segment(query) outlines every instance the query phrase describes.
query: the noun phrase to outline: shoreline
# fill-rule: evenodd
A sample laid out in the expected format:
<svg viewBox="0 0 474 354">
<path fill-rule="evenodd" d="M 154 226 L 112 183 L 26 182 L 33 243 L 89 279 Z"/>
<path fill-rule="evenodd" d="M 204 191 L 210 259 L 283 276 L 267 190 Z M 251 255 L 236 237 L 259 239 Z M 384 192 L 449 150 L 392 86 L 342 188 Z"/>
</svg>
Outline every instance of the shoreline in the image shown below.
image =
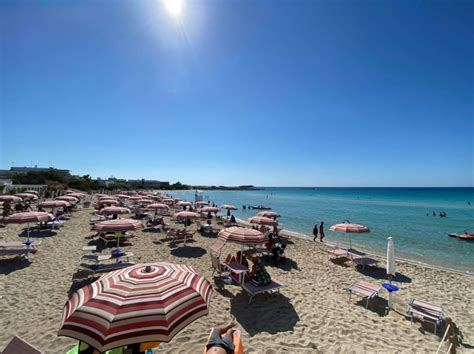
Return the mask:
<svg viewBox="0 0 474 354">
<path fill-rule="evenodd" d="M 440 270 L 452 273 L 465 275 L 470 276 L 474 276 L 474 271 L 456 269 L 427 263 L 420 261 L 413 260 L 408 258 L 400 257 L 396 256 L 395 259 L 398 262 L 404 263 L 417 266 L 428 268 L 434 270 Z M 304 240 L 312 241 L 312 237 L 306 234 L 290 230 L 282 229 L 279 233 L 285 236 L 292 237 Z M 377 257 L 382 258 L 386 261 L 386 257 L 382 252 L 377 252 L 374 250 L 365 248 L 363 245 L 357 244 L 358 249 L 362 251 L 368 255 Z M 246 226 L 251 226 L 251 224 L 242 219 L 236 218 L 238 224 Z M 341 243 L 336 243 L 336 245 L 345 246 L 345 242 L 339 242 Z M 329 248 L 328 243 L 324 243 L 317 242 Z"/>
</svg>

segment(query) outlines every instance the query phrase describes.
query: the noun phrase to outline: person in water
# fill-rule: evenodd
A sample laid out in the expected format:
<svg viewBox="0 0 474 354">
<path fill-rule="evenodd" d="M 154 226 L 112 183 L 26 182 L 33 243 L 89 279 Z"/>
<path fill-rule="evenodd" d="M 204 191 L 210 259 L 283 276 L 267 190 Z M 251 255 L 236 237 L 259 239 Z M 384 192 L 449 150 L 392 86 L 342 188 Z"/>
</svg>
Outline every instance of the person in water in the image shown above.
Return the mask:
<svg viewBox="0 0 474 354">
<path fill-rule="evenodd" d="M 318 235 L 318 224 L 315 224 L 313 230 L 313 241 L 317 241 Z"/>
<path fill-rule="evenodd" d="M 323 242 L 324 236 L 325 238 L 324 229 L 324 224 L 323 220 L 320 224 L 319 229 L 320 238 L 320 242 Z"/>
</svg>

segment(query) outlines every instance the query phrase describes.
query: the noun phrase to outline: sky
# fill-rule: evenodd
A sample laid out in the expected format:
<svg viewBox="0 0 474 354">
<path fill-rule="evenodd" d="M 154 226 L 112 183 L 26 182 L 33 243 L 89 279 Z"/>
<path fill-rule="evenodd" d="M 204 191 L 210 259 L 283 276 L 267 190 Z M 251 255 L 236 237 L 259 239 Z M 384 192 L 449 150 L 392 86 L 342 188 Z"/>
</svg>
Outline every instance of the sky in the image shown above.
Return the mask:
<svg viewBox="0 0 474 354">
<path fill-rule="evenodd" d="M 0 168 L 37 165 L 71 169 L 74 174 L 89 174 L 94 177 L 142 178 L 202 185 L 313 186 L 474 186 L 474 2 L 469 0 L 424 1 L 352 0 L 230 0 L 182 1 L 180 14 L 172 14 L 162 1 L 62 0 L 20 1 L 2 0 L 0 6 Z"/>
</svg>

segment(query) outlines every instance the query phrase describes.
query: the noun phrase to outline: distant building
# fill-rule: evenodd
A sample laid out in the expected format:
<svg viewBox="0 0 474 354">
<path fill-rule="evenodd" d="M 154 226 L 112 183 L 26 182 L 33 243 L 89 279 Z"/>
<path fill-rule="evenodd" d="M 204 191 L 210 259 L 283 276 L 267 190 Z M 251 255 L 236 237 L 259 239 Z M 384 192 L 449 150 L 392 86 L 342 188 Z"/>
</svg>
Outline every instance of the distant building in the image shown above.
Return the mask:
<svg viewBox="0 0 474 354">
<path fill-rule="evenodd" d="M 169 182 L 165 182 L 156 180 L 134 179 L 132 180 L 130 179 L 127 181 L 130 186 L 134 188 L 155 189 L 160 189 L 169 187 Z"/>
<path fill-rule="evenodd" d="M 26 174 L 30 172 L 44 172 L 53 171 L 65 177 L 70 177 L 71 175 L 70 170 L 64 169 L 59 169 L 52 167 L 37 167 L 36 165 L 33 167 L 11 167 L 10 170 L 0 170 L 0 178 L 3 177 L 11 177 L 15 175 L 22 174 Z"/>
</svg>

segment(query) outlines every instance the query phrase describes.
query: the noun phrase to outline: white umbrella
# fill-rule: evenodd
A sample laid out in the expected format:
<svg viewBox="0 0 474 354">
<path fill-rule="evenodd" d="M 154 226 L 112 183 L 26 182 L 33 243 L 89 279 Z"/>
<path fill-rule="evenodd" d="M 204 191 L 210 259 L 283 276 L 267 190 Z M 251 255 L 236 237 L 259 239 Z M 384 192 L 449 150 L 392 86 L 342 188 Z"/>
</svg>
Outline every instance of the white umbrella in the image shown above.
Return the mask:
<svg viewBox="0 0 474 354">
<path fill-rule="evenodd" d="M 395 249 L 394 242 L 392 237 L 388 237 L 387 252 L 387 259 L 386 270 L 390 284 L 392 282 L 392 278 L 395 277 L 396 272 L 395 271 Z M 393 292 L 389 291 L 388 304 L 389 310 L 392 306 L 391 304 L 392 300 L 392 293 Z"/>
</svg>

